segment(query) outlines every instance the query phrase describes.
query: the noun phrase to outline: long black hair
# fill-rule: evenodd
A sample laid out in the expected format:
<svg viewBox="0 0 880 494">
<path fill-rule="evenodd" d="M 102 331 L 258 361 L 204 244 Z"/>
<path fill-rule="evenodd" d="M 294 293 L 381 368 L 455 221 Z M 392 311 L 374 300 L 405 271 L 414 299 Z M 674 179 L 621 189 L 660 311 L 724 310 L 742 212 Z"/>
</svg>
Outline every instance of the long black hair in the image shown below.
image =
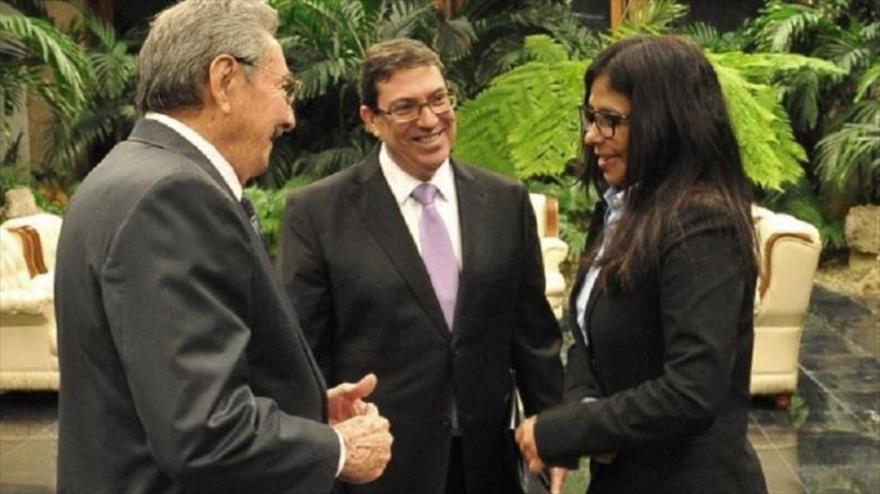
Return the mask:
<svg viewBox="0 0 880 494">
<path fill-rule="evenodd" d="M 628 152 L 624 186 L 627 190 L 623 213 L 606 245 L 602 258 L 597 260 L 595 247 L 587 255 L 587 262 L 597 262 L 602 268 L 599 287 L 629 289 L 639 274 L 657 266 L 665 235 L 681 226 L 676 212 L 687 206 L 703 206 L 714 213 L 719 223 L 728 225 L 746 256 L 746 267 L 757 274 L 755 239 L 750 212 L 750 187 L 744 171 L 737 142 L 715 71 L 699 49 L 686 40 L 673 36 L 629 38 L 611 45 L 597 56 L 586 72 L 584 104 L 588 103 L 593 83 L 600 75 L 608 76 L 612 90 L 628 97 L 631 104 Z M 592 148 L 585 146 L 587 166 L 586 176 L 601 195 L 607 188 Z"/>
</svg>

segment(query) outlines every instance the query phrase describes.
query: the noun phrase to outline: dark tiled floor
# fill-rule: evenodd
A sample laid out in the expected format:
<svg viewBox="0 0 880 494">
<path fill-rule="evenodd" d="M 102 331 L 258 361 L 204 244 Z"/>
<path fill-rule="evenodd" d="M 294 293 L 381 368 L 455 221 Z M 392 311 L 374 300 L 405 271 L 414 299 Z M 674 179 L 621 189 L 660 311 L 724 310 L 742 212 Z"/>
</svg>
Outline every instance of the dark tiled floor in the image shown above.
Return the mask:
<svg viewBox="0 0 880 494">
<path fill-rule="evenodd" d="M 751 411 L 750 438 L 760 457 L 771 493 L 871 494 L 880 493 L 880 300 L 858 301 L 817 287 L 814 292 L 802 342 L 799 388 L 789 411 L 776 410 L 771 400 L 756 400 Z M 54 492 L 56 483 L 55 464 L 57 429 L 57 401 L 54 394 L 7 394 L 0 396 L 0 494 L 22 494 Z"/>
<path fill-rule="evenodd" d="M 858 301 L 816 286 L 801 345 L 800 368 L 798 391 L 788 412 L 776 410 L 771 401 L 755 400 L 751 413 L 750 439 L 759 453 L 771 493 L 880 493 L 880 312 L 880 301 L 874 299 Z"/>
</svg>

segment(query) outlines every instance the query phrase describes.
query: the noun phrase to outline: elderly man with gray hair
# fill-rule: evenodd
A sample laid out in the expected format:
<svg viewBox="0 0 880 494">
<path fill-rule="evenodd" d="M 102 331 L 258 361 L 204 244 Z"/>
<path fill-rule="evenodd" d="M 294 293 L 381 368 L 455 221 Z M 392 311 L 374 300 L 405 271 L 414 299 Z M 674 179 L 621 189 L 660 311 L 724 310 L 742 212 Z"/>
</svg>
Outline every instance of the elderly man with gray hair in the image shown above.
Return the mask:
<svg viewBox="0 0 880 494">
<path fill-rule="evenodd" d="M 115 147 L 82 184 L 70 205 L 58 247 L 56 292 L 61 380 L 59 415 L 58 491 L 79 493 L 278 492 L 329 493 L 336 479 L 360 484 L 378 478 L 390 458 L 389 422 L 365 399 L 377 385 L 374 374 L 327 390 L 288 300 L 273 276 L 272 266 L 253 223 L 253 209 L 242 195 L 242 185 L 267 169 L 274 139 L 296 126 L 292 106 L 297 84 L 274 37 L 278 14 L 261 0 L 186 0 L 158 14 L 140 54 L 137 106 L 142 116 L 128 139 Z"/>
</svg>

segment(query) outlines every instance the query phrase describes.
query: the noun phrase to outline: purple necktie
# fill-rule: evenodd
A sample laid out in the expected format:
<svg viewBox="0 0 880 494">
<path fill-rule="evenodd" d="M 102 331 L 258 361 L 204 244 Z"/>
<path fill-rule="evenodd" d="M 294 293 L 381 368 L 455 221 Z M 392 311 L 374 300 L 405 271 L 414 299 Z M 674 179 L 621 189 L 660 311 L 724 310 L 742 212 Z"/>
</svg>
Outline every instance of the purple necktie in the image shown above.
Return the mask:
<svg viewBox="0 0 880 494">
<path fill-rule="evenodd" d="M 423 183 L 416 187 L 412 194 L 413 198 L 423 206 L 419 224 L 419 238 L 421 246 L 423 261 L 426 267 L 449 329 L 452 329 L 459 279 L 459 272 L 450 237 L 442 219 L 436 209 L 435 200 L 438 190 L 433 184 Z"/>
</svg>

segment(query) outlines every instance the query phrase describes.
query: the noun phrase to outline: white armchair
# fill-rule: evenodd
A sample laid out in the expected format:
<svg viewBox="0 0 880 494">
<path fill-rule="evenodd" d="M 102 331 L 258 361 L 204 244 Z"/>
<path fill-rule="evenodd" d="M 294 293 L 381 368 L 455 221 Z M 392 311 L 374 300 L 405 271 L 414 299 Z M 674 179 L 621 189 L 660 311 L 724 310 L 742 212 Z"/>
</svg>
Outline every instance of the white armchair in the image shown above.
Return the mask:
<svg viewBox="0 0 880 494">
<path fill-rule="evenodd" d="M 562 316 L 565 298 L 566 282 L 559 269 L 560 263 L 565 259 L 568 252 L 568 245 L 558 237 L 558 204 L 556 199 L 545 195 L 532 193 L 529 198 L 536 214 L 538 233 L 540 239 L 545 272 L 545 294 L 557 319 Z"/>
<path fill-rule="evenodd" d="M 56 247 L 62 219 L 46 212 L 8 220 L 0 228 L 0 393 L 12 390 L 57 390 L 59 383 L 56 330 L 53 299 L 53 283 Z M 27 247 L 27 238 L 12 232 L 23 226 L 32 228 L 38 235 L 39 242 Z M 44 266 L 48 272 L 39 273 Z"/>
<path fill-rule="evenodd" d="M 817 229 L 811 225 L 786 214 L 781 214 L 753 205 L 752 214 L 759 245 L 761 270 L 756 289 L 755 314 L 755 336 L 751 377 L 751 394 L 756 395 L 775 395 L 779 408 L 788 408 L 791 394 L 797 389 L 799 353 L 799 346 L 821 248 L 821 241 Z"/>
</svg>

